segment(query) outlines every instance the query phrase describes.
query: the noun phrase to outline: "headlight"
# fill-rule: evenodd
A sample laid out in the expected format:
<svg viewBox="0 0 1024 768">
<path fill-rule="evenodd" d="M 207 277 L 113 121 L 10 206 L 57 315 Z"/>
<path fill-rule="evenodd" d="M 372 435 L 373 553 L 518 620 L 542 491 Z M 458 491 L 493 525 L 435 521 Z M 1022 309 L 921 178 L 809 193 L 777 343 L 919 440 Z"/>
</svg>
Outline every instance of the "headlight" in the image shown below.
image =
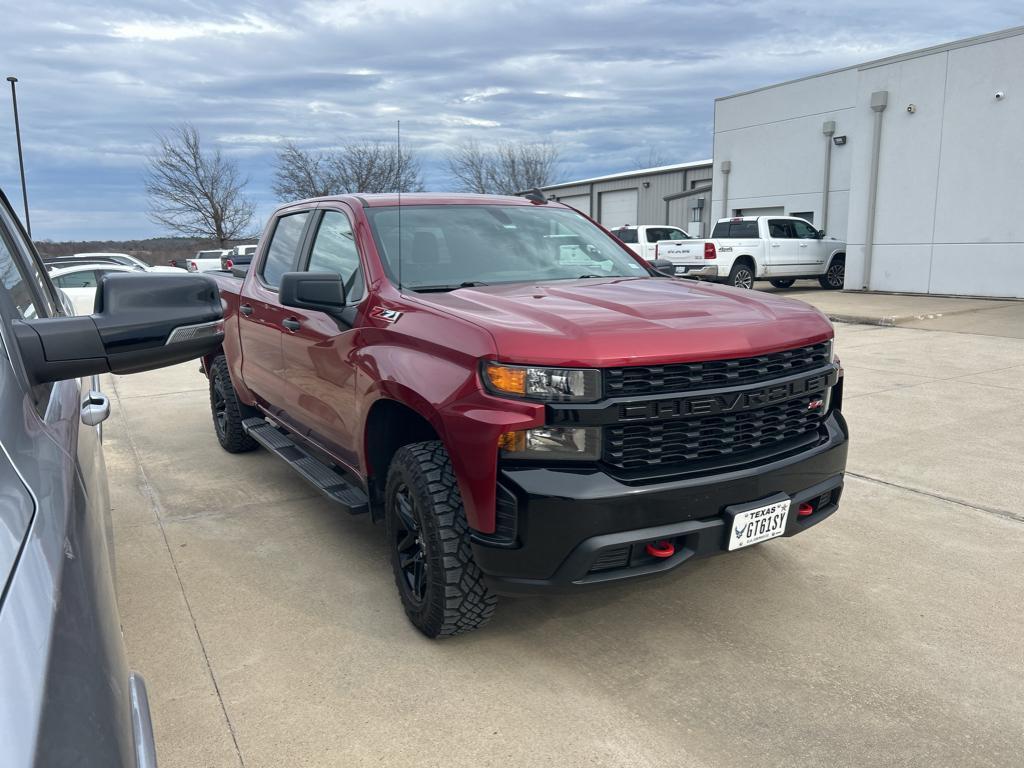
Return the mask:
<svg viewBox="0 0 1024 768">
<path fill-rule="evenodd" d="M 483 380 L 488 390 L 495 394 L 508 395 L 554 402 L 593 402 L 600 398 L 600 371 L 595 369 L 553 368 L 520 366 L 486 363 L 483 369 Z"/>
<path fill-rule="evenodd" d="M 546 426 L 525 430 L 505 433 L 498 439 L 502 458 L 519 459 L 580 460 L 597 461 L 600 457 L 600 429 L 595 427 L 557 427 Z"/>
</svg>

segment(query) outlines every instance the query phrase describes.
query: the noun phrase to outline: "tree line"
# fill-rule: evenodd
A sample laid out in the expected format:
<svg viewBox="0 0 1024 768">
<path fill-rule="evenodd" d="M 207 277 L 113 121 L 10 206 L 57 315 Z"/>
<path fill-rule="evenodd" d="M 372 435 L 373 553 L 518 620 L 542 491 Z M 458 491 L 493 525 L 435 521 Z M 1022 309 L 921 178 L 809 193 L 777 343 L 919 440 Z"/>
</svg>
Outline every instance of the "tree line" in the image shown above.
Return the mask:
<svg viewBox="0 0 1024 768">
<path fill-rule="evenodd" d="M 151 220 L 171 232 L 186 237 L 208 239 L 223 245 L 250 235 L 255 207 L 244 191 L 250 180 L 242 175 L 237 162 L 224 156 L 218 148 L 206 148 L 196 127 L 186 122 L 159 136 L 156 147 L 148 159 L 145 183 Z M 378 141 L 360 141 L 325 150 L 308 150 L 288 141 L 277 152 L 271 190 L 281 202 L 347 193 L 387 193 L 424 191 L 420 158 L 414 150 Z M 510 195 L 552 183 L 556 179 L 559 157 L 558 147 L 548 142 L 501 142 L 487 146 L 469 138 L 450 150 L 445 157 L 445 167 L 457 192 Z"/>
</svg>

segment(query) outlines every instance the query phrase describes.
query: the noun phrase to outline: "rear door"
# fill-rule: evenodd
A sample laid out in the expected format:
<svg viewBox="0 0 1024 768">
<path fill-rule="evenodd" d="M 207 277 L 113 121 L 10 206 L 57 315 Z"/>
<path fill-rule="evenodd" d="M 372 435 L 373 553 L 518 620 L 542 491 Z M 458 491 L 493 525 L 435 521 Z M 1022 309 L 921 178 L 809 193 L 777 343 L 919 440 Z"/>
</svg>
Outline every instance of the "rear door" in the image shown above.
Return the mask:
<svg viewBox="0 0 1024 768">
<path fill-rule="evenodd" d="M 800 256 L 799 251 L 799 246 L 793 227 L 793 220 L 780 218 L 772 218 L 767 220 L 767 231 L 766 274 L 772 276 L 797 274 Z"/>
<path fill-rule="evenodd" d="M 307 234 L 307 230 L 315 205 L 301 208 L 287 209 L 278 216 L 270 233 L 266 249 L 256 270 L 249 273 L 243 283 L 239 300 L 239 332 L 242 351 L 242 377 L 246 385 L 270 412 L 285 419 L 289 408 L 281 343 L 284 327 L 282 323 L 292 312 L 278 303 L 278 287 L 282 274 L 296 270 L 301 249 Z"/>
<path fill-rule="evenodd" d="M 353 469 L 357 467 L 355 405 L 354 326 L 359 309 L 366 296 L 363 264 L 355 241 L 352 214 L 343 204 L 331 204 L 316 213 L 310 228 L 309 244 L 300 265 L 301 270 L 342 275 L 346 291 L 346 309 L 337 316 L 314 310 L 287 307 L 286 327 L 282 340 L 285 379 L 292 416 L 303 428 L 308 437 Z"/>
</svg>

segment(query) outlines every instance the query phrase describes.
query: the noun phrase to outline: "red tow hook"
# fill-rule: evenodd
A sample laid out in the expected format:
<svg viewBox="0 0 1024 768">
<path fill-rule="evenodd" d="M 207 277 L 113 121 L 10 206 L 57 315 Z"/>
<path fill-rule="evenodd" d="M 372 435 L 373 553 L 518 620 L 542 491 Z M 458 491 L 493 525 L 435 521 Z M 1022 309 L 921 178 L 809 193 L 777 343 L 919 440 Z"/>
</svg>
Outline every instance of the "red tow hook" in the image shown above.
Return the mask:
<svg viewBox="0 0 1024 768">
<path fill-rule="evenodd" d="M 646 543 L 646 552 L 650 555 L 657 558 L 667 558 L 672 556 L 675 552 L 674 544 L 671 541 L 665 540 L 654 542 Z"/>
<path fill-rule="evenodd" d="M 805 503 L 800 503 L 798 510 L 798 517 L 805 517 L 814 513 L 814 509 L 811 503 Z"/>
</svg>

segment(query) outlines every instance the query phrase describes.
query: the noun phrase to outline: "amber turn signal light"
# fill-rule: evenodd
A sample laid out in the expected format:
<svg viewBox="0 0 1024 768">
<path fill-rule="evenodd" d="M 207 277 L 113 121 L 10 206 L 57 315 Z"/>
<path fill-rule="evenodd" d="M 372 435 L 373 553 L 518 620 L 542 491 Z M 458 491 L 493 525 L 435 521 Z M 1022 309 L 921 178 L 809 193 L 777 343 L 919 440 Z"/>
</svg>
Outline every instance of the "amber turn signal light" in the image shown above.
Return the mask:
<svg viewBox="0 0 1024 768">
<path fill-rule="evenodd" d="M 491 363 L 486 366 L 485 371 L 491 386 L 498 391 L 523 396 L 526 392 L 526 369 L 519 367 L 510 367 Z"/>
</svg>

